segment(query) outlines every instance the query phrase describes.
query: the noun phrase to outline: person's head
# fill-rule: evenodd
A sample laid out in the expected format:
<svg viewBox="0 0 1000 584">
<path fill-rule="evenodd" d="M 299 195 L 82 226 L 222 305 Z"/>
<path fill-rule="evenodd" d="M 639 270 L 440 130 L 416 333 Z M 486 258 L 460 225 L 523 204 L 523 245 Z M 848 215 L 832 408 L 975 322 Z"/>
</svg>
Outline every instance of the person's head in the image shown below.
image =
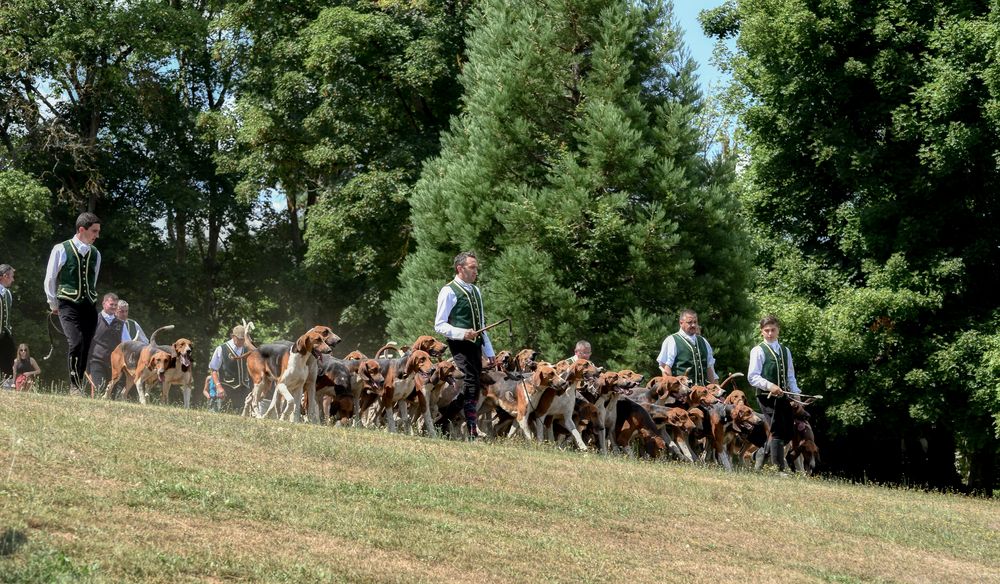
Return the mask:
<svg viewBox="0 0 1000 584">
<path fill-rule="evenodd" d="M 761 334 L 765 341 L 769 342 L 773 342 L 777 340 L 780 332 L 780 323 L 776 316 L 772 315 L 768 315 L 760 320 L 760 328 Z"/>
<path fill-rule="evenodd" d="M 580 359 L 584 359 L 589 360 L 592 353 L 592 349 L 591 344 L 585 340 L 581 340 L 576 343 L 574 354 Z"/>
<path fill-rule="evenodd" d="M 110 292 L 105 294 L 103 298 L 102 305 L 103 311 L 108 314 L 113 314 L 116 312 L 117 306 L 119 299 L 117 294 Z"/>
<path fill-rule="evenodd" d="M 129 305 L 127 301 L 123 300 L 118 300 L 116 307 L 116 317 L 121 320 L 124 321 L 128 319 L 129 311 Z"/>
<path fill-rule="evenodd" d="M 18 347 L 18 353 L 17 357 L 21 359 L 26 359 L 31 357 L 29 352 L 28 345 L 22 342 Z"/>
<path fill-rule="evenodd" d="M 475 282 L 478 275 L 478 261 L 474 252 L 462 252 L 455 256 L 453 263 L 456 275 L 463 281 L 470 284 Z"/>
<path fill-rule="evenodd" d="M 79 215 L 76 221 L 76 236 L 84 243 L 89 245 L 94 243 L 99 236 L 101 227 L 100 219 L 93 213 L 85 212 Z"/>
<path fill-rule="evenodd" d="M 691 335 L 699 334 L 700 328 L 697 314 L 694 310 L 688 309 L 683 309 L 679 315 L 679 321 L 680 327 L 686 334 Z"/>
<path fill-rule="evenodd" d="M 15 270 L 11 265 L 7 264 L 0 264 L 0 284 L 6 288 L 11 286 L 14 281 L 14 276 Z"/>
<path fill-rule="evenodd" d="M 231 333 L 231 337 L 234 343 L 238 347 L 242 347 L 245 342 L 246 335 L 244 326 L 238 325 L 232 329 Z"/>
</svg>

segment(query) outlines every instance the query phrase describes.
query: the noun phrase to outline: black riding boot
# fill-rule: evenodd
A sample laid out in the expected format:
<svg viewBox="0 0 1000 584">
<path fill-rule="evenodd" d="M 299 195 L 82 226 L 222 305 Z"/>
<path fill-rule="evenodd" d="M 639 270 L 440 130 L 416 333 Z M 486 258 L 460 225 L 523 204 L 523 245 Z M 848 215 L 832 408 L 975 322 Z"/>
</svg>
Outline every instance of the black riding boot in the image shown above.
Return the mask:
<svg viewBox="0 0 1000 584">
<path fill-rule="evenodd" d="M 783 471 L 786 469 L 785 456 L 785 441 L 775 438 L 771 438 L 768 446 L 771 458 L 771 462 L 777 467 L 779 471 Z"/>
</svg>

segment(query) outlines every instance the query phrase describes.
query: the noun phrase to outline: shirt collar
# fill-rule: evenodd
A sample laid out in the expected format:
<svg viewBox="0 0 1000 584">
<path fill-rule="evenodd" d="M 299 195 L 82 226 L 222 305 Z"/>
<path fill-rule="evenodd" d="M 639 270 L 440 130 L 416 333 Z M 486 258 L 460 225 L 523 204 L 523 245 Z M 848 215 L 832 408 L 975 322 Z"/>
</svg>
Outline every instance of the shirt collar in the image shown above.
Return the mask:
<svg viewBox="0 0 1000 584">
<path fill-rule="evenodd" d="M 464 288 L 469 289 L 473 288 L 472 284 L 470 284 L 461 279 L 460 277 L 456 275 L 455 280 L 458 284 Z"/>
<path fill-rule="evenodd" d="M 0 285 L 0 296 L 2 296 L 6 293 L 7 289 L 6 287 L 1 284 Z"/>
<path fill-rule="evenodd" d="M 690 341 L 690 342 L 695 343 L 697 338 L 697 335 L 688 335 L 683 329 L 679 328 L 678 332 Z"/>
<path fill-rule="evenodd" d="M 91 246 L 81 241 L 78 236 L 74 236 L 72 239 L 73 244 L 81 255 L 86 255 L 89 251 Z"/>
</svg>

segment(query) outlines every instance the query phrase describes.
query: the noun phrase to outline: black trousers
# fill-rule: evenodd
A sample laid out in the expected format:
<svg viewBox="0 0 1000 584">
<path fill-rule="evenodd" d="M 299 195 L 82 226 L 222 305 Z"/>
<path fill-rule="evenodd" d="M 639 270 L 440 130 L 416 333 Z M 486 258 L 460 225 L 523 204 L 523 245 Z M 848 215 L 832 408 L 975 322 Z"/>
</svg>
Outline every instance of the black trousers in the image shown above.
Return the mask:
<svg viewBox="0 0 1000 584">
<path fill-rule="evenodd" d="M 787 397 L 783 396 L 775 397 L 771 397 L 766 394 L 758 391 L 758 402 L 761 412 L 767 419 L 770 425 L 772 437 L 787 441 L 791 440 L 793 432 L 793 413 Z"/>
<path fill-rule="evenodd" d="M 481 384 L 480 377 L 482 370 L 482 346 L 472 341 L 462 340 L 454 340 L 448 339 L 447 343 L 456 365 L 463 375 L 463 383 L 464 409 L 466 420 L 471 435 L 476 435 L 477 407 Z"/>
<path fill-rule="evenodd" d="M 81 391 L 88 386 L 84 374 L 86 370 L 91 343 L 96 330 L 98 314 L 94 304 L 86 299 L 74 303 L 60 298 L 59 303 L 59 319 L 67 340 L 68 349 L 67 354 L 67 359 L 71 388 Z"/>
<path fill-rule="evenodd" d="M 13 365 L 14 361 L 17 357 L 16 344 L 13 336 L 9 333 L 0 333 L 0 375 L 7 377 L 13 376 Z"/>
</svg>

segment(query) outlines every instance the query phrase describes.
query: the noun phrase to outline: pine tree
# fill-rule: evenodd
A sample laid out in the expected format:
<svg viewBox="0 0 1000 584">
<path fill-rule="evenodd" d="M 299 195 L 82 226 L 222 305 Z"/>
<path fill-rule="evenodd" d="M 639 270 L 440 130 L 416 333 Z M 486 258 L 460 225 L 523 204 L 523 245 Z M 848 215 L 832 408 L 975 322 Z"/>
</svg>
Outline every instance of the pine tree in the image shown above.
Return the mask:
<svg viewBox="0 0 1000 584">
<path fill-rule="evenodd" d="M 568 355 L 578 337 L 592 341 L 597 358 L 637 359 L 637 342 L 646 347 L 645 362 L 627 364 L 650 372 L 661 340 L 676 326 L 676 310 L 687 305 L 702 313 L 707 333 L 736 364 L 746 357 L 721 330 L 737 325 L 747 315 L 745 238 L 738 226 L 731 163 L 706 158 L 695 121 L 702 100 L 695 84 L 694 65 L 685 51 L 668 3 L 652 0 L 646 2 L 558 0 L 538 2 L 486 0 L 473 17 L 467 63 L 462 74 L 464 112 L 453 120 L 439 156 L 427 164 L 411 198 L 413 231 L 418 246 L 404 264 L 400 287 L 389 302 L 391 335 L 410 339 L 432 327 L 436 293 L 451 275 L 451 257 L 463 249 L 477 251 L 489 321 L 511 316 L 515 327 L 511 347 L 534 346 L 552 360 Z M 494 346 L 507 346 L 505 335 L 498 334 Z M 636 331 L 636 318 L 645 324 Z"/>
</svg>

